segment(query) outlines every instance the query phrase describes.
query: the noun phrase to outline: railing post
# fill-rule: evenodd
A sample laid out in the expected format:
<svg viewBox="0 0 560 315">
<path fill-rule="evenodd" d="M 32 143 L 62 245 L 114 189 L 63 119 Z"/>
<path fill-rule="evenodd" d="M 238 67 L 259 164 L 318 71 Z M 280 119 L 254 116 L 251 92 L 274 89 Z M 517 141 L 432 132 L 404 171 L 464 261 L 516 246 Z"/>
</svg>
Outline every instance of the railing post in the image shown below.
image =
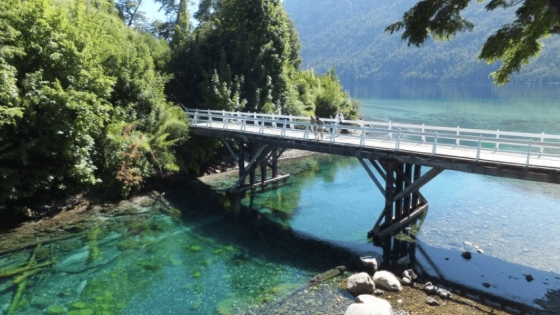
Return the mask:
<svg viewBox="0 0 560 315">
<path fill-rule="evenodd" d="M 531 140 L 530 138 L 529 143 L 528 149 L 527 156 L 526 166 L 529 166 L 530 162 L 531 147 L 532 143 L 532 138 Z"/>
<path fill-rule="evenodd" d="M 400 146 L 401 129 L 402 128 L 399 128 L 398 131 L 397 135 L 397 139 L 395 147 L 395 151 L 398 151 Z"/>
<path fill-rule="evenodd" d="M 275 119 L 275 115 L 273 113 L 272 116 L 272 127 L 276 128 L 277 126 Z"/>
<path fill-rule="evenodd" d="M 479 134 L 478 150 L 477 149 L 476 161 L 478 162 L 480 158 L 481 148 L 482 136 L 480 135 Z"/>
<path fill-rule="evenodd" d="M 544 132 L 541 132 L 541 143 L 545 142 L 544 141 Z M 541 145 L 540 148 L 540 153 L 543 154 L 544 152 L 544 146 Z"/>
<path fill-rule="evenodd" d="M 392 130 L 392 123 L 393 122 L 389 121 L 389 125 L 388 130 Z M 389 132 L 389 139 L 392 139 L 392 134 L 393 133 Z"/>
<path fill-rule="evenodd" d="M 436 153 L 437 142 L 437 138 L 438 134 L 436 130 L 434 133 L 433 147 L 432 151 L 432 155 L 435 155 Z"/>
<path fill-rule="evenodd" d="M 425 143 L 426 142 L 426 138 L 424 132 L 425 134 L 425 126 L 426 125 L 422 124 L 422 128 L 421 133 L 422 131 L 422 136 L 421 138 L 423 143 Z"/>
<path fill-rule="evenodd" d="M 282 127 L 281 134 L 282 137 L 285 137 L 286 133 L 286 124 L 284 123 Z"/>
<path fill-rule="evenodd" d="M 292 129 L 294 129 L 294 124 L 292 123 L 290 123 L 290 129 L 294 130 Z M 291 113 L 290 116 L 289 121 L 292 122 L 293 122 L 292 115 Z"/>
<path fill-rule="evenodd" d="M 331 128 L 331 136 L 330 143 L 334 143 L 335 139 L 335 136 L 336 132 L 335 128 Z"/>
<path fill-rule="evenodd" d="M 496 133 L 496 137 L 497 141 L 496 139 L 495 149 L 498 150 L 499 150 L 499 135 L 500 131 L 498 128 Z"/>
<path fill-rule="evenodd" d="M 228 127 L 229 119 L 227 115 L 224 115 L 223 120 L 223 129 L 228 129 Z"/>
<path fill-rule="evenodd" d="M 308 130 L 313 127 L 310 124 L 309 129 L 307 125 L 306 127 L 305 125 L 304 139 L 308 140 L 309 138 L 309 131 L 311 130 Z"/>
<path fill-rule="evenodd" d="M 208 116 L 207 125 L 208 129 L 211 125 L 212 119 L 212 114 L 209 110 L 208 112 Z"/>
<path fill-rule="evenodd" d="M 253 116 L 254 118 L 254 125 L 259 126 L 259 124 L 257 120 L 257 114 L 255 111 Z"/>
<path fill-rule="evenodd" d="M 459 137 L 460 133 L 460 128 L 461 127 L 457 126 L 456 135 L 457 136 L 456 141 L 456 145 L 459 146 L 460 146 L 460 141 Z"/>
<path fill-rule="evenodd" d="M 242 131 L 246 131 L 246 117 L 243 117 L 242 121 L 241 128 Z"/>
<path fill-rule="evenodd" d="M 362 131 L 360 141 L 360 146 L 363 146 L 365 142 L 365 128 L 366 127 L 362 126 Z"/>
<path fill-rule="evenodd" d="M 264 132 L 265 121 L 265 117 L 263 116 L 261 119 L 261 123 L 259 133 L 263 134 Z"/>
<path fill-rule="evenodd" d="M 198 109 L 196 109 L 195 112 L 193 120 L 193 123 L 196 124 L 198 123 L 198 118 L 199 112 L 198 114 Z"/>
</svg>

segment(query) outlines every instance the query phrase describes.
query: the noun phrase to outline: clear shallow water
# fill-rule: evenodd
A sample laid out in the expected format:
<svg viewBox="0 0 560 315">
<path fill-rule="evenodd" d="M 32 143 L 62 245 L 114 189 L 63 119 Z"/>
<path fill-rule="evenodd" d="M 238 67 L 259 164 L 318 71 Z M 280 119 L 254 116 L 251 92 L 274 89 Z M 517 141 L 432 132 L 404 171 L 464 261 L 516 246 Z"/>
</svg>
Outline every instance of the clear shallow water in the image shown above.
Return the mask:
<svg viewBox="0 0 560 315">
<path fill-rule="evenodd" d="M 86 235 L 44 245 L 36 258 L 37 264 L 54 263 L 29 276 L 25 286 L 13 283 L 22 273 L 9 277 L 0 277 L 0 314 L 56 314 L 57 307 L 68 314 L 135 314 L 242 314 L 252 307 L 277 301 L 318 273 L 347 262 L 357 255 L 383 254 L 387 258 L 392 255 L 366 241 L 366 233 L 372 228 L 383 206 L 383 198 L 362 167 L 355 159 L 327 156 L 316 156 L 281 164 L 281 170 L 292 175 L 286 184 L 237 200 L 230 200 L 222 192 L 236 178 L 219 176 L 204 179 L 205 183 L 172 189 L 167 194 L 170 204 L 136 205 L 131 215 L 101 218 Z M 560 186 L 495 178 L 449 171 L 445 171 L 421 190 L 431 205 L 418 233 L 416 244 L 409 244 L 409 252 L 416 259 L 414 268 L 452 288 L 469 288 L 470 292 L 487 293 L 532 306 L 555 309 L 560 299 Z M 372 119 L 491 129 L 560 133 L 560 106 L 556 106 L 557 93 L 554 88 L 496 90 L 456 88 L 433 87 L 362 87 L 352 92 L 363 99 L 363 113 Z M 0 256 L 0 270 L 14 270 L 28 266 L 33 249 Z M 180 219 L 160 214 L 159 207 L 174 207 L 182 212 Z M 460 257 L 465 249 L 475 253 L 469 262 Z M 480 254 L 464 241 L 478 245 L 484 252 Z M 16 308 L 11 305 L 21 291 Z M 528 283 L 526 275 L 531 275 L 534 279 Z"/>
</svg>

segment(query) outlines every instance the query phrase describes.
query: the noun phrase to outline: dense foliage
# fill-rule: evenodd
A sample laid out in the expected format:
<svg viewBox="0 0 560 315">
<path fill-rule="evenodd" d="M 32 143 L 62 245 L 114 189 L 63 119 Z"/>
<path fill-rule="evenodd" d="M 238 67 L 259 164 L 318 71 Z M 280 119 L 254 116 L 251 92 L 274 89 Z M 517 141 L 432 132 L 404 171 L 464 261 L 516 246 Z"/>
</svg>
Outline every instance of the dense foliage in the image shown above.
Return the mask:
<svg viewBox="0 0 560 315">
<path fill-rule="evenodd" d="M 516 21 L 516 14 L 510 10 L 503 10 L 488 12 L 484 5 L 474 2 L 462 12 L 462 16 L 475 26 L 471 32 L 457 33 L 452 41 L 434 41 L 427 37 L 420 48 L 410 47 L 403 43 L 400 37 L 385 32 L 386 27 L 401 19 L 404 12 L 418 1 L 410 0 L 382 1 L 374 4 L 367 0 L 350 0 L 344 1 L 328 0 L 308 1 L 286 0 L 285 7 L 297 26 L 302 42 L 303 65 L 323 72 L 335 66 L 342 82 L 348 84 L 355 81 L 368 80 L 395 82 L 408 82 L 417 81 L 442 83 L 491 84 L 488 74 L 499 69 L 501 63 L 489 64 L 477 58 L 486 40 L 491 36 L 503 25 Z M 557 56 L 560 49 L 560 42 L 555 38 L 539 40 L 544 47 L 538 57 L 531 58 L 528 64 L 523 66 L 520 72 L 511 74 L 511 82 L 547 83 L 560 81 L 560 63 Z M 511 41 L 524 48 L 524 41 Z M 448 3 L 454 1 L 428 1 L 432 3 Z M 490 47 L 507 47 L 496 43 Z"/>
<path fill-rule="evenodd" d="M 198 24 L 192 33 L 190 41 L 181 46 L 175 53 L 170 70 L 174 72 L 174 80 L 170 83 L 169 93 L 176 97 L 178 101 L 191 107 L 262 112 L 281 112 L 287 114 L 308 114 L 316 111 L 315 106 L 321 106 L 318 101 L 323 92 L 332 93 L 329 89 L 340 90 L 340 85 L 333 75 L 316 76 L 310 71 L 300 72 L 299 67 L 301 62 L 300 53 L 300 41 L 294 25 L 287 15 L 280 1 L 250 0 L 203 0 L 195 16 L 199 19 Z M 337 108 L 346 108 L 345 102 L 351 102 L 349 96 L 345 94 L 345 98 L 337 99 L 330 110 L 317 110 L 322 113 L 334 114 Z M 334 86 L 327 86 L 326 81 L 336 81 Z"/>
<path fill-rule="evenodd" d="M 311 70 L 300 71 L 300 39 L 280 0 L 204 0 L 195 16 L 199 19 L 196 29 L 192 26 L 186 0 L 158 0 L 169 19 L 148 24 L 140 6 L 143 1 L 49 0 L 2 0 L 0 4 L 0 163 L 0 212 L 93 189 L 109 194 L 125 196 L 149 181 L 179 171 L 196 173 L 221 145 L 217 140 L 188 137 L 188 122 L 181 106 L 203 108 L 332 116 L 340 108 L 349 116 L 357 115 L 359 105 L 342 88 L 334 71 L 318 76 Z"/>
<path fill-rule="evenodd" d="M 140 186 L 144 179 L 179 169 L 173 151 L 176 144 L 186 139 L 188 127 L 185 115 L 180 109 L 167 102 L 163 90 L 168 78 L 157 71 L 153 60 L 169 60 L 170 52 L 166 43 L 126 27 L 118 17 L 112 2 L 82 1 L 55 2 L 47 0 L 2 0 L 0 4 L 0 176 L 0 204 L 4 207 L 13 207 L 33 199 L 38 201 L 81 191 L 93 187 L 125 194 L 132 189 Z"/>
<path fill-rule="evenodd" d="M 174 100 L 191 108 L 216 109 L 301 115 L 319 115 L 325 117 L 334 116 L 338 109 L 342 109 L 348 117 L 356 116 L 360 104 L 343 91 L 338 79 L 334 73 L 317 76 L 312 70 L 300 71 L 300 41 L 294 25 L 286 13 L 281 2 L 277 0 L 203 0 L 195 16 L 199 22 L 188 38 L 180 36 L 181 42 L 171 38 L 171 45 L 175 47 L 169 69 L 175 76 L 168 86 L 167 93 Z M 200 161 L 207 159 L 220 144 L 213 140 L 193 138 L 183 149 L 182 155 L 187 167 L 196 169 Z M 189 30 L 188 22 L 178 19 L 185 8 L 184 4 L 182 9 L 177 11 L 178 15 L 170 17 L 171 21 L 177 20 L 178 29 Z M 186 0 L 179 0 L 175 5 L 180 6 Z M 166 4 L 176 2 L 161 0 Z"/>
</svg>

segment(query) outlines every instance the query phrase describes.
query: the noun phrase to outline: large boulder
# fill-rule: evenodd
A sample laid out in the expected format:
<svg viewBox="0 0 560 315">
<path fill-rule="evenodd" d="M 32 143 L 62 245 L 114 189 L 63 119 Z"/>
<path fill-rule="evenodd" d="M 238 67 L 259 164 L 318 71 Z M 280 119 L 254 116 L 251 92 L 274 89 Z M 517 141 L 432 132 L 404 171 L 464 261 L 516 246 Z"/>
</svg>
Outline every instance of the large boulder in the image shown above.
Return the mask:
<svg viewBox="0 0 560 315">
<path fill-rule="evenodd" d="M 365 272 L 360 272 L 362 273 L 355 274 L 351 276 L 347 279 L 347 290 L 356 297 L 362 294 L 372 294 L 375 289 L 375 284 L 369 274 Z"/>
<path fill-rule="evenodd" d="M 373 278 L 374 284 L 384 289 L 391 291 L 400 291 L 403 289 L 399 279 L 393 274 L 391 272 L 387 271 L 378 271 L 374 274 Z"/>
<path fill-rule="evenodd" d="M 345 315 L 392 315 L 392 309 L 390 304 L 388 301 L 372 296 L 362 295 L 357 298 L 357 301 L 361 296 L 363 301 L 364 300 L 368 302 L 364 303 L 355 303 L 350 305 L 344 314 Z M 374 299 L 370 299 L 370 297 Z"/>
<path fill-rule="evenodd" d="M 368 304 L 373 306 L 377 309 L 383 311 L 383 314 L 391 312 L 392 308 L 390 304 L 387 300 L 371 295 L 361 295 L 357 297 L 356 298 L 354 302 L 357 303 Z"/>
</svg>

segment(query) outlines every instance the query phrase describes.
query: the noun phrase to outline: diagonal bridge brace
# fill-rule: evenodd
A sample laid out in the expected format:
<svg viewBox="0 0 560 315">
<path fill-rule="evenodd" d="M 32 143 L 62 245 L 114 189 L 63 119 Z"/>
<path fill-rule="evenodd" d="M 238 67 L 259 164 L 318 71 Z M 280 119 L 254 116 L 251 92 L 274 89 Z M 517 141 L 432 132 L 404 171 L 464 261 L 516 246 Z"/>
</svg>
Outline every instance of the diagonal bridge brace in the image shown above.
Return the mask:
<svg viewBox="0 0 560 315">
<path fill-rule="evenodd" d="M 248 143 L 248 147 L 241 141 L 238 142 L 239 152 L 237 159 L 239 166 L 239 177 L 235 184 L 227 191 L 232 194 L 265 185 L 289 178 L 289 174 L 277 174 L 279 173 L 277 165 L 278 157 L 284 152 L 284 148 L 280 149 L 276 146 L 267 144 L 262 144 Z M 255 171 L 259 166 L 261 169 L 261 180 L 257 184 L 255 181 Z M 267 178 L 266 171 L 268 166 L 272 171 L 272 178 Z M 250 159 L 245 166 L 245 157 L 247 153 Z M 250 185 L 244 185 L 248 176 L 250 179 Z M 254 145 L 258 145 L 258 149 L 254 150 Z M 233 149 L 229 152 L 233 154 Z"/>
<path fill-rule="evenodd" d="M 400 229 L 420 216 L 427 209 L 428 203 L 426 199 L 419 191 L 424 185 L 441 173 L 445 169 L 437 167 L 434 167 L 422 175 L 420 165 L 395 161 L 385 161 L 369 160 L 373 168 L 385 182 L 385 188 L 375 175 L 373 170 L 362 158 L 358 158 L 360 162 L 368 174 L 385 198 L 385 207 L 375 224 L 373 229 L 368 233 L 368 237 L 382 237 L 390 234 Z"/>
</svg>

